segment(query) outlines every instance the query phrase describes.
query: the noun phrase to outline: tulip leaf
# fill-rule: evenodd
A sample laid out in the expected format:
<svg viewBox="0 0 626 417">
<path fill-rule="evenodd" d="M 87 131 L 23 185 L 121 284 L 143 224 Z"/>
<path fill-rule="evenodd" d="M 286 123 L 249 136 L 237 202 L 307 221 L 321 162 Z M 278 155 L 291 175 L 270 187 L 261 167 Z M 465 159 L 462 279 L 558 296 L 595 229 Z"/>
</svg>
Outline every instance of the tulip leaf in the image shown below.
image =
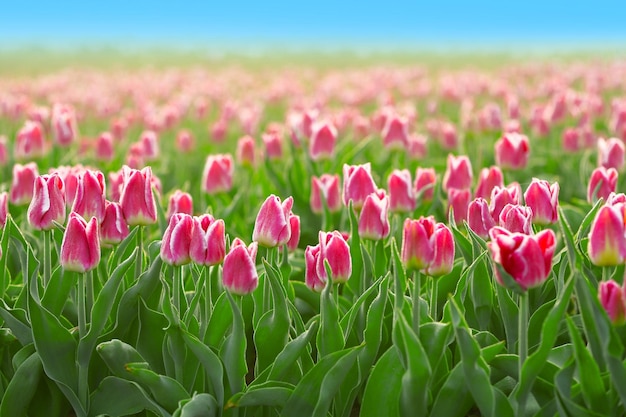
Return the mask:
<svg viewBox="0 0 626 417">
<path fill-rule="evenodd" d="M 145 362 L 145 360 L 137 351 L 134 347 L 122 341 L 115 339 L 101 343 L 97 346 L 96 350 L 111 372 L 116 376 L 121 378 L 125 378 L 127 374 L 125 366 L 129 363 L 136 363 Z"/>
<path fill-rule="evenodd" d="M 108 376 L 103 379 L 98 387 L 91 395 L 89 416 L 97 416 L 101 415 L 120 416 L 136 414 L 144 410 L 149 410 L 161 416 L 166 416 L 170 414 L 153 400 L 147 392 L 136 383 L 131 381 L 114 376 Z"/>
<path fill-rule="evenodd" d="M 394 310 L 402 311 L 404 307 L 404 296 L 407 286 L 406 277 L 406 273 L 403 266 L 397 246 L 397 243 L 393 237 L 391 240 L 391 256 L 394 275 Z"/>
<path fill-rule="evenodd" d="M 4 300 L 0 299 L 0 316 L 4 321 L 4 326 L 8 327 L 23 346 L 33 343 L 33 337 L 31 328 L 26 315 L 26 311 L 18 308 L 12 309 L 8 306 Z"/>
<path fill-rule="evenodd" d="M 492 281 L 490 278 L 489 269 L 485 257 L 486 251 L 483 251 L 481 255 L 477 255 L 476 260 L 472 264 L 474 267 L 468 278 L 470 281 L 470 295 L 478 323 L 479 329 L 487 329 L 489 325 L 493 307 L 493 302 L 494 294 Z"/>
<path fill-rule="evenodd" d="M 580 243 L 583 238 L 587 235 L 591 224 L 595 218 L 596 215 L 599 210 L 605 203 L 604 199 L 599 199 L 593 206 L 590 210 L 587 211 L 585 216 L 582 221 L 576 233 L 575 238 L 575 242 Z"/>
<path fill-rule="evenodd" d="M 370 374 L 366 384 L 360 411 L 360 417 L 370 417 L 387 416 L 391 417 L 400 416 L 400 395 L 402 388 L 402 380 L 405 370 L 399 357 L 398 351 L 395 347 L 391 347 L 381 356 L 374 366 Z"/>
<path fill-rule="evenodd" d="M 142 357 L 150 364 L 155 372 L 162 373 L 165 371 L 163 362 L 162 349 L 166 333 L 162 330 L 168 327 L 168 322 L 163 314 L 151 309 L 146 305 L 144 300 L 140 298 L 137 317 L 139 327 L 135 347 Z"/>
<path fill-rule="evenodd" d="M 180 406 L 173 415 L 173 417 L 210 417 L 217 416 L 220 411 L 215 399 L 211 395 L 204 393 L 196 394 L 189 400 L 182 401 Z"/>
<path fill-rule="evenodd" d="M 29 405 L 35 396 L 39 382 L 43 374 L 43 368 L 41 360 L 37 352 L 34 352 L 25 360 L 18 367 L 4 391 L 0 405 L 0 415 L 5 416 L 12 416 L 18 417 L 27 415 Z"/>
<path fill-rule="evenodd" d="M 441 416 L 458 417 L 466 416 L 474 403 L 470 392 L 466 383 L 464 371 L 462 363 L 458 363 L 449 373 L 444 383 L 438 393 L 431 409 L 430 416 L 435 417 Z M 454 401 L 449 400 L 454 397 Z"/>
<path fill-rule="evenodd" d="M 351 199 L 348 205 L 348 213 L 350 224 L 350 253 L 352 264 L 351 278 L 347 281 L 346 285 L 352 289 L 354 294 L 359 295 L 365 291 L 365 271 L 367 271 L 364 264 L 363 253 L 362 254 L 363 246 L 358 231 L 358 221 Z"/>
<path fill-rule="evenodd" d="M 240 392 L 227 401 L 224 409 L 229 409 L 235 407 L 244 408 L 242 407 L 263 406 L 278 407 L 282 408 L 287 402 L 292 394 L 295 387 L 291 384 L 282 382 L 273 381 L 269 381 L 261 384 L 252 386 L 244 392 Z"/>
<path fill-rule="evenodd" d="M 350 308 L 340 321 L 341 328 L 343 328 L 344 340 L 347 340 L 354 329 L 354 324 L 360 314 L 363 314 L 364 309 L 368 307 L 367 302 L 372 296 L 372 295 L 379 287 L 383 277 L 381 277 L 363 293 L 358 298 L 351 306 Z"/>
<path fill-rule="evenodd" d="M 247 373 L 246 354 L 246 337 L 243 316 L 241 310 L 229 292 L 227 290 L 225 294 L 231 306 L 233 319 L 231 332 L 226 338 L 220 350 L 220 356 L 223 362 L 230 389 L 230 394 L 233 395 L 243 390 L 245 383 L 245 376 Z"/>
<path fill-rule="evenodd" d="M 320 315 L 320 328 L 317 334 L 316 342 L 319 356 L 324 357 L 331 353 L 339 351 L 343 349 L 345 341 L 339 319 L 339 314 L 338 307 L 332 294 L 333 290 L 338 292 L 339 288 L 335 288 L 330 277 L 332 276 L 328 262 L 329 261 L 325 261 L 325 266 L 328 278 L 325 287 L 322 292 L 321 298 Z"/>
<path fill-rule="evenodd" d="M 223 365 L 219 357 L 212 349 L 205 345 L 193 335 L 181 329 L 183 339 L 191 352 L 203 367 L 211 387 L 209 391 L 213 393 L 218 405 L 222 406 L 224 401 L 224 395 L 223 376 L 224 370 Z"/>
<path fill-rule="evenodd" d="M 149 390 L 154 400 L 165 409 L 171 413 L 178 408 L 178 402 L 190 396 L 180 383 L 174 379 L 166 376 L 157 374 L 149 369 L 145 363 L 126 363 L 125 368 L 127 373 L 126 378 L 141 385 L 145 389 Z"/>
</svg>

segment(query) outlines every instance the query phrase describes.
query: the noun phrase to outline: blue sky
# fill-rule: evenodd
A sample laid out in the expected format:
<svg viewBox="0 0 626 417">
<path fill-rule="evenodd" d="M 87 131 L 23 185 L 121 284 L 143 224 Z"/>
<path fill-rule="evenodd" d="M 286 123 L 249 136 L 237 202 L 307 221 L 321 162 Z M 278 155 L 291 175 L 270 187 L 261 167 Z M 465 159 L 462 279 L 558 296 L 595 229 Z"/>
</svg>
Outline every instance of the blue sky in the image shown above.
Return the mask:
<svg viewBox="0 0 626 417">
<path fill-rule="evenodd" d="M 121 47 L 154 46 L 160 45 L 212 49 L 286 47 L 294 49 L 311 47 L 332 49 L 350 47 L 368 49 L 419 49 L 458 48 L 469 49 L 523 47 L 550 47 L 587 48 L 597 46 L 626 47 L 626 7 L 617 1 L 545 1 L 527 0 L 516 5 L 506 1 L 379 1 L 375 2 L 330 0 L 254 1 L 220 1 L 188 2 L 183 7 L 172 2 L 113 0 L 100 2 L 82 1 L 33 1 L 27 2 L 8 1 L 0 6 L 0 49 L 28 45 L 59 47 L 106 45 Z"/>
</svg>

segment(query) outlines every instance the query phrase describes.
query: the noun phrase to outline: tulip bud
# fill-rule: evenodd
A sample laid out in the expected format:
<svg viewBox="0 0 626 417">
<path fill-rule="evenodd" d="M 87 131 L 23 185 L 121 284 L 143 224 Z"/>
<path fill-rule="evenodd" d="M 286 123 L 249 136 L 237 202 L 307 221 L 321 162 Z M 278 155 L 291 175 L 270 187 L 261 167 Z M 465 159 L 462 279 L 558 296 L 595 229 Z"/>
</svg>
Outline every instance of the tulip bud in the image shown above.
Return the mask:
<svg viewBox="0 0 626 417">
<path fill-rule="evenodd" d="M 96 141 L 95 148 L 95 156 L 97 160 L 102 161 L 112 161 L 115 155 L 114 144 L 114 138 L 110 132 L 104 132 L 99 135 Z"/>
<path fill-rule="evenodd" d="M 524 168 L 527 164 L 530 151 L 530 146 L 527 136 L 517 133 L 506 133 L 503 137 L 498 140 L 495 145 L 495 154 L 496 164 L 502 168 L 515 170 Z"/>
<path fill-rule="evenodd" d="M 222 274 L 224 286 L 229 292 L 240 295 L 245 295 L 250 293 L 255 290 L 258 285 L 258 276 L 255 265 L 255 261 L 258 248 L 257 242 L 253 242 L 247 247 L 239 238 L 235 238 L 228 254 L 225 256 L 224 261 Z"/>
<path fill-rule="evenodd" d="M 371 174 L 371 165 L 369 162 L 362 165 L 350 165 L 344 164 L 343 169 L 343 201 L 346 208 L 352 200 L 352 205 L 355 210 L 360 210 L 364 203 L 367 196 L 378 190 Z"/>
<path fill-rule="evenodd" d="M 533 223 L 541 225 L 552 224 L 558 222 L 558 206 L 559 184 L 556 182 L 551 185 L 547 181 L 534 178 L 524 194 L 525 204 L 532 209 L 533 217 Z"/>
<path fill-rule="evenodd" d="M 9 211 L 8 210 L 8 193 L 6 192 L 0 192 L 0 229 L 4 228 L 5 227 Z"/>
<path fill-rule="evenodd" d="M 473 232 L 484 239 L 488 239 L 489 235 L 489 230 L 496 225 L 494 220 L 490 213 L 488 202 L 483 198 L 479 197 L 469 203 L 468 212 L 468 225 Z"/>
<path fill-rule="evenodd" d="M 12 183 L 10 193 L 10 200 L 13 205 L 24 205 L 30 203 L 33 196 L 33 189 L 35 180 L 38 175 L 38 171 L 36 163 L 32 162 L 25 165 L 15 164 L 13 168 L 13 172 Z"/>
<path fill-rule="evenodd" d="M 230 154 L 221 154 L 217 155 L 209 155 L 207 158 L 202 176 L 203 191 L 209 194 L 215 194 L 219 192 L 226 192 L 231 190 L 232 186 L 234 167 L 232 157 Z"/>
<path fill-rule="evenodd" d="M 301 226 L 300 217 L 292 213 L 291 212 L 289 216 L 289 220 L 291 231 L 291 237 L 287 243 L 287 247 L 289 251 L 295 251 L 297 248 L 299 243 L 301 232 Z"/>
<path fill-rule="evenodd" d="M 27 121 L 21 129 L 17 132 L 14 148 L 14 155 L 15 159 L 20 160 L 32 159 L 42 157 L 46 152 L 44 131 L 42 126 L 39 122 L 31 121 Z"/>
<path fill-rule="evenodd" d="M 120 198 L 120 203 L 125 218 L 129 226 L 139 225 L 143 226 L 156 223 L 157 219 L 156 205 L 152 188 L 152 172 L 150 167 L 146 167 L 140 171 L 125 166 L 122 170 L 123 178 L 123 186 Z"/>
<path fill-rule="evenodd" d="M 193 203 L 192 196 L 188 193 L 184 192 L 180 190 L 176 190 L 170 197 L 168 206 L 167 215 L 168 220 L 173 214 L 178 213 L 184 213 L 189 215 L 193 215 Z"/>
<path fill-rule="evenodd" d="M 0 167 L 2 167 L 6 165 L 8 161 L 8 156 L 7 137 L 4 135 L 0 135 Z"/>
<path fill-rule="evenodd" d="M 311 194 L 310 201 L 311 209 L 313 212 L 318 214 L 323 212 L 323 208 L 322 199 L 326 202 L 329 212 L 333 213 L 341 210 L 341 194 L 339 186 L 339 176 L 337 175 L 323 174 L 320 178 L 313 176 L 311 179 Z"/>
<path fill-rule="evenodd" d="M 336 128 L 333 124 L 326 122 L 320 122 L 322 121 L 313 123 L 309 146 L 309 153 L 312 160 L 317 161 L 332 157 L 333 155 L 338 133 Z"/>
<path fill-rule="evenodd" d="M 488 201 L 490 201 L 492 190 L 496 187 L 504 187 L 503 178 L 503 174 L 499 167 L 493 166 L 489 168 L 483 168 L 480 173 L 475 193 L 475 197 L 478 198 L 480 197 Z"/>
<path fill-rule="evenodd" d="M 455 243 L 452 233 L 448 227 L 442 223 L 437 223 L 430 239 L 434 252 L 433 259 L 425 271 L 426 274 L 430 276 L 437 277 L 448 274 L 452 270 L 455 256 Z"/>
<path fill-rule="evenodd" d="M 592 263 L 599 266 L 612 266 L 624 263 L 626 256 L 626 246 L 624 216 L 622 205 L 606 205 L 600 208 L 591 226 L 589 235 L 588 248 L 589 257 Z"/>
<path fill-rule="evenodd" d="M 502 210 L 499 217 L 499 225 L 511 232 L 515 232 L 527 234 L 533 234 L 532 225 L 532 221 L 533 211 L 528 207 L 511 204 L 507 204 Z"/>
<path fill-rule="evenodd" d="M 335 283 L 340 283 L 347 282 L 351 275 L 352 267 L 350 251 L 350 247 L 340 232 L 336 231 L 330 232 L 325 232 L 319 231 L 320 253 L 316 267 L 318 275 L 321 281 L 325 282 L 328 278 L 325 267 L 325 261 L 329 263 L 331 274 L 331 280 Z"/>
<path fill-rule="evenodd" d="M 104 174 L 99 171 L 84 170 L 79 176 L 76 190 L 76 194 L 72 208 L 72 210 L 79 214 L 84 218 L 89 218 L 93 216 L 97 218 L 100 223 L 104 217 L 105 205 L 105 193 L 106 195 Z"/>
<path fill-rule="evenodd" d="M 382 132 L 383 142 L 385 147 L 395 149 L 406 150 L 409 144 L 408 121 L 407 119 L 396 115 L 387 116 Z"/>
<path fill-rule="evenodd" d="M 217 265 L 223 262 L 226 252 L 226 246 L 225 225 L 223 219 L 216 220 L 210 214 L 205 214 L 194 218 L 194 225 L 190 247 L 190 254 L 191 258 L 196 264 L 208 266 Z"/>
<path fill-rule="evenodd" d="M 104 216 L 100 226 L 100 238 L 102 245 L 111 246 L 121 243 L 129 234 L 129 228 L 122 212 L 121 206 L 117 203 L 106 201 L 105 206 Z"/>
<path fill-rule="evenodd" d="M 467 189 L 471 188 L 473 176 L 472 171 L 471 162 L 467 156 L 460 156 L 456 157 L 449 153 L 447 161 L 447 168 L 444 175 L 443 182 L 443 187 L 444 191 L 454 188 L 455 189 Z"/>
<path fill-rule="evenodd" d="M 280 198 L 272 194 L 264 202 L 257 216 L 253 233 L 252 240 L 259 243 L 261 246 L 270 247 L 270 248 L 284 245 L 288 242 L 291 236 L 291 230 L 289 221 L 289 217 L 293 204 L 293 198 L 289 197 L 282 204 Z"/>
<path fill-rule="evenodd" d="M 187 130 L 182 130 L 177 133 L 175 145 L 178 151 L 184 153 L 188 153 L 192 151 L 195 146 L 195 142 L 193 134 Z"/>
<path fill-rule="evenodd" d="M 615 325 L 623 325 L 626 321 L 626 294 L 624 288 L 620 286 L 617 282 L 611 280 L 607 281 L 603 281 L 599 283 L 598 294 L 600 302 L 606 311 L 611 321 Z"/>
<path fill-rule="evenodd" d="M 386 238 L 389 234 L 390 228 L 388 216 L 389 200 L 384 190 L 380 190 L 371 194 L 367 197 L 360 213 L 358 228 L 359 236 L 364 239 L 379 240 Z"/>
<path fill-rule="evenodd" d="M 52 115 L 51 119 L 53 136 L 56 144 L 64 147 L 68 146 L 77 139 L 78 133 L 76 117 L 72 108 L 66 105 L 59 104 L 55 104 L 52 111 Z"/>
<path fill-rule="evenodd" d="M 615 192 L 617 186 L 618 174 L 617 170 L 614 168 L 610 168 L 598 167 L 592 172 L 588 186 L 587 201 L 594 204 L 600 198 L 606 199 L 610 194 L 611 192 Z"/>
<path fill-rule="evenodd" d="M 190 248 L 192 237 L 192 232 L 194 225 L 193 219 L 190 215 L 182 213 L 175 213 L 170 219 L 167 227 L 164 233 L 160 249 L 160 255 L 164 262 L 175 266 L 187 264 L 191 261 L 190 252 Z"/>
<path fill-rule="evenodd" d="M 33 198 L 30 203 L 27 213 L 27 217 L 30 225 L 37 230 L 49 230 L 55 227 L 53 222 L 64 223 L 66 215 L 65 196 L 65 191 L 63 182 L 57 174 L 39 176 L 35 178 L 33 194 Z"/>
<path fill-rule="evenodd" d="M 513 183 L 506 187 L 496 187 L 492 190 L 492 194 L 490 204 L 490 211 L 494 221 L 498 222 L 499 220 L 501 211 L 507 204 L 511 204 L 515 205 L 519 204 L 519 198 L 521 194 L 521 186 L 517 183 Z"/>
<path fill-rule="evenodd" d="M 436 173 L 434 168 L 420 168 L 422 167 L 416 169 L 416 175 L 414 187 L 415 187 L 415 193 L 418 199 L 422 201 L 432 201 L 434 194 L 434 188 L 436 184 Z"/>
<path fill-rule="evenodd" d="M 98 233 L 98 223 L 95 217 L 92 217 L 90 221 L 86 222 L 81 216 L 71 211 L 66 227 L 62 242 L 60 254 L 60 263 L 64 270 L 84 273 L 93 269 L 97 266 L 100 261 L 100 243 Z"/>
<path fill-rule="evenodd" d="M 410 171 L 406 169 L 402 170 L 398 170 L 396 169 L 389 175 L 388 180 L 390 210 L 393 212 L 412 212 L 416 206 L 416 202 L 411 177 Z"/>
<path fill-rule="evenodd" d="M 468 189 L 461 189 L 449 188 L 448 191 L 448 212 L 453 209 L 454 220 L 456 224 L 462 224 L 463 221 L 467 220 L 469 204 L 471 199 L 471 191 Z"/>
<path fill-rule="evenodd" d="M 608 169 L 609 168 L 613 168 L 620 172 L 624 166 L 625 160 L 625 154 L 626 150 L 623 142 L 617 138 L 610 138 L 606 140 L 603 138 L 599 138 L 597 143 L 598 145 L 598 165 Z"/>
<path fill-rule="evenodd" d="M 431 239 L 435 231 L 436 223 L 433 216 L 421 217 L 416 220 L 406 218 L 403 227 L 403 236 L 401 252 L 401 259 L 407 270 L 424 270 L 433 262 L 435 255 L 435 250 Z"/>
<path fill-rule="evenodd" d="M 319 261 L 320 253 L 320 244 L 313 246 L 307 246 L 305 250 L 305 284 L 313 291 L 318 292 L 322 291 L 325 285 L 325 280 L 321 279 L 317 272 L 317 265 Z"/>
<path fill-rule="evenodd" d="M 531 235 L 510 232 L 497 226 L 490 230 L 491 241 L 487 243 L 494 262 L 500 264 L 505 271 L 516 281 L 523 290 L 541 285 L 547 278 L 551 271 L 552 260 L 556 245 L 556 237 L 552 229 L 547 229 L 535 235 Z M 499 284 L 505 285 L 498 269 L 494 267 L 494 273 Z"/>
<path fill-rule="evenodd" d="M 265 153 L 266 157 L 270 160 L 276 160 L 281 158 L 283 153 L 282 146 L 282 138 L 280 134 L 275 132 L 270 133 L 266 133 L 262 134 L 262 139 L 265 146 Z"/>
<path fill-rule="evenodd" d="M 156 132 L 151 130 L 147 130 L 142 132 L 140 136 L 139 143 L 141 147 L 141 155 L 145 161 L 153 161 L 157 159 L 159 155 L 159 147 L 158 138 Z"/>
<path fill-rule="evenodd" d="M 236 157 L 239 164 L 245 166 L 254 167 L 256 158 L 255 141 L 251 136 L 247 135 L 242 137 L 238 140 L 236 153 Z"/>
<path fill-rule="evenodd" d="M 427 138 L 422 135 L 410 135 L 408 141 L 408 148 L 407 148 L 410 159 L 419 159 L 425 157 L 427 153 Z"/>
</svg>

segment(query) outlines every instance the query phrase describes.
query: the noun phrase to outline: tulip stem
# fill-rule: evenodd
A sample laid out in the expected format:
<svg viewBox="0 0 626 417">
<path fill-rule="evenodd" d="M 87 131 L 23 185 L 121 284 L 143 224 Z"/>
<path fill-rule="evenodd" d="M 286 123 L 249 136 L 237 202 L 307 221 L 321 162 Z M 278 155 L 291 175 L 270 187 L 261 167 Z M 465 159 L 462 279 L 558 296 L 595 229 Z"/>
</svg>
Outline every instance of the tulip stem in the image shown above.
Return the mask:
<svg viewBox="0 0 626 417">
<path fill-rule="evenodd" d="M 85 302 L 85 317 L 87 322 L 90 323 L 92 319 L 91 315 L 92 309 L 94 302 L 94 297 L 93 274 L 93 269 L 85 273 L 85 293 L 86 297 Z"/>
<path fill-rule="evenodd" d="M 211 274 L 208 270 L 214 266 L 208 267 L 202 267 L 201 283 L 203 279 L 205 294 L 205 300 L 204 307 L 202 311 L 201 324 L 201 329 L 200 334 L 201 340 L 204 340 L 205 335 L 208 328 L 208 323 L 210 316 L 212 308 L 211 284 L 210 280 Z"/>
<path fill-rule="evenodd" d="M 518 330 L 519 334 L 518 339 L 519 373 L 518 380 L 521 378 L 523 366 L 528 353 L 528 329 L 527 331 L 529 316 L 529 302 L 528 293 L 525 292 L 519 295 L 519 313 Z M 518 415 L 522 415 L 524 413 L 518 413 Z M 519 406 L 523 408 L 523 405 Z"/>
<path fill-rule="evenodd" d="M 438 301 L 437 297 L 438 293 L 438 281 L 435 277 L 431 277 L 432 281 L 432 291 L 430 301 L 430 308 L 431 316 L 434 321 L 438 321 Z"/>
<path fill-rule="evenodd" d="M 43 234 L 44 241 L 43 244 L 43 252 L 44 250 L 43 259 L 43 284 L 46 289 L 49 282 L 50 282 L 51 276 L 51 237 L 53 230 L 48 231 L 44 231 Z"/>
<path fill-rule="evenodd" d="M 418 271 L 414 271 L 414 285 L 412 293 L 412 297 L 413 329 L 417 337 L 419 338 L 420 318 L 420 300 L 421 278 L 421 273 Z"/>
<path fill-rule="evenodd" d="M 181 316 L 180 304 L 181 292 L 181 282 L 182 266 L 173 266 L 173 304 L 179 317 Z"/>
<path fill-rule="evenodd" d="M 139 250 L 138 251 L 137 259 L 135 267 L 135 281 L 137 281 L 142 272 L 143 268 L 143 226 L 139 225 L 136 239 L 137 239 L 136 244 Z"/>
<path fill-rule="evenodd" d="M 78 276 L 77 294 L 78 324 L 79 342 L 87 335 L 87 324 L 85 299 L 86 287 L 85 281 L 87 273 L 79 273 Z M 82 404 L 86 406 L 89 394 L 88 381 L 88 363 L 86 364 L 79 364 L 78 369 L 78 375 L 79 399 Z"/>
</svg>

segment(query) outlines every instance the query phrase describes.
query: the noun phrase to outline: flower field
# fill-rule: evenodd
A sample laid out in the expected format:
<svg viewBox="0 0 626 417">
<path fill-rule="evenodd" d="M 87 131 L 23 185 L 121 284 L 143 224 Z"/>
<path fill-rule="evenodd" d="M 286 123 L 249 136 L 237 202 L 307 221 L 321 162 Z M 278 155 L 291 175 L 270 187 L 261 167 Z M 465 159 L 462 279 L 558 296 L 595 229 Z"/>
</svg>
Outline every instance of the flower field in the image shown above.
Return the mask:
<svg viewBox="0 0 626 417">
<path fill-rule="evenodd" d="M 624 283 L 626 250 L 626 187 L 621 176 L 626 166 L 626 60 L 547 61 L 543 60 L 482 66 L 403 63 L 383 65 L 190 65 L 128 69 L 77 67 L 0 77 L 0 416 L 129 416 L 623 416 L 626 412 L 626 294 Z"/>
</svg>

